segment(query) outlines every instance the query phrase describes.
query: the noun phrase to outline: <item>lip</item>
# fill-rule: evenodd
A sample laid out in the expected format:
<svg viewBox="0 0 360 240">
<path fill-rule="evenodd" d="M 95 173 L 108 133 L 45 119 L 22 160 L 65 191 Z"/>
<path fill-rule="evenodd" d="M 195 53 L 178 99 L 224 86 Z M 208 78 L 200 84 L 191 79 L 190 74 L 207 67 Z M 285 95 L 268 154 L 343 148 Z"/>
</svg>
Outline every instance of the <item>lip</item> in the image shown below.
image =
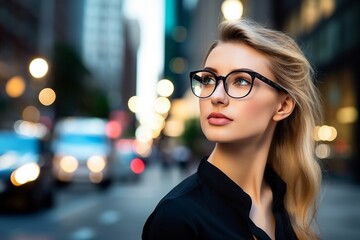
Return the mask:
<svg viewBox="0 0 360 240">
<path fill-rule="evenodd" d="M 226 125 L 233 121 L 234 120 L 225 115 L 221 113 L 213 112 L 208 115 L 207 119 L 209 123 L 209 124 L 213 125 L 220 126 Z"/>
</svg>

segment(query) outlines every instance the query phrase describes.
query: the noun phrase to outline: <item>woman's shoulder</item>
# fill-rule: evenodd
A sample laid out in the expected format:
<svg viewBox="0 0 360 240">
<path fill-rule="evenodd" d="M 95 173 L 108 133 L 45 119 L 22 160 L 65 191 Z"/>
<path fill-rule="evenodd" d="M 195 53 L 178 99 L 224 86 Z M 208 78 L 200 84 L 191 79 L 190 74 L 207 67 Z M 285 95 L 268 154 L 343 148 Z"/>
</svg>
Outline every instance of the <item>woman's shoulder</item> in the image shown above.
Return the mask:
<svg viewBox="0 0 360 240">
<path fill-rule="evenodd" d="M 185 237 L 185 234 L 189 234 L 194 231 L 195 223 L 194 208 L 197 208 L 199 200 L 195 193 L 196 193 L 198 188 L 201 188 L 202 183 L 197 174 L 193 174 L 174 187 L 168 194 L 163 197 L 145 223 L 143 231 L 144 236 L 161 233 L 163 237 L 165 235 L 174 237 L 176 235 Z M 174 235 L 174 233 L 179 231 L 179 233 Z"/>
<path fill-rule="evenodd" d="M 176 215 L 179 220 L 182 216 L 183 217 L 188 219 L 195 209 L 201 208 L 203 201 L 202 188 L 204 188 L 204 183 L 196 172 L 185 179 L 177 185 L 171 190 L 162 198 L 154 209 L 153 214 L 162 219 L 166 220 L 168 216 L 172 221 Z"/>
<path fill-rule="evenodd" d="M 203 182 L 202 181 L 199 177 L 197 173 L 195 173 L 186 178 L 178 184 L 171 190 L 167 193 L 159 203 L 160 205 L 163 201 L 170 200 L 175 200 L 175 201 L 180 198 L 185 198 L 190 196 L 193 191 L 201 186 Z"/>
</svg>

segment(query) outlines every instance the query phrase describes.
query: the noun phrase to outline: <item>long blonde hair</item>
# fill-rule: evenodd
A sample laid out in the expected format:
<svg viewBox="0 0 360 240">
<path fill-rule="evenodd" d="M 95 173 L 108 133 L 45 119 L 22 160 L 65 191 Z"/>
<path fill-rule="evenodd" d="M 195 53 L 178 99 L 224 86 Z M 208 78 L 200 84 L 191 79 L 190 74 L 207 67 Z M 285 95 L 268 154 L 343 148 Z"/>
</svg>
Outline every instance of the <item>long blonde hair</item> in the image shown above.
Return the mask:
<svg viewBox="0 0 360 240">
<path fill-rule="evenodd" d="M 267 56 L 270 61 L 270 66 L 277 82 L 281 84 L 295 100 L 296 104 L 294 110 L 290 116 L 278 123 L 274 134 L 272 144 L 269 155 L 268 162 L 287 184 L 287 191 L 285 197 L 285 206 L 289 214 L 294 231 L 299 239 L 316 239 L 318 238 L 311 226 L 316 212 L 316 201 L 321 185 L 321 169 L 314 155 L 314 150 L 315 144 L 313 132 L 316 125 L 320 123 L 322 115 L 320 97 L 319 93 L 314 83 L 312 67 L 295 41 L 287 35 L 281 32 L 263 27 L 253 22 L 245 20 L 233 22 L 224 22 L 219 25 L 219 40 L 213 44 L 209 50 L 208 54 L 216 47 L 219 42 L 242 42 L 261 52 Z"/>
</svg>

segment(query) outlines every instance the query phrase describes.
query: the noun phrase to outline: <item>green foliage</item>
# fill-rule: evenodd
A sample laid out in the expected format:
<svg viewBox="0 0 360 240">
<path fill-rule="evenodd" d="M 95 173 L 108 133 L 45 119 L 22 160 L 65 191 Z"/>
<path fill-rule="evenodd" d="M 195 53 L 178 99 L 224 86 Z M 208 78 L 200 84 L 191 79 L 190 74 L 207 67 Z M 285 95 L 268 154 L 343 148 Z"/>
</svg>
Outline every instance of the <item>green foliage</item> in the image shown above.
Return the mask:
<svg viewBox="0 0 360 240">
<path fill-rule="evenodd" d="M 191 149 L 195 156 L 200 157 L 209 154 L 210 149 L 212 146 L 212 144 L 208 142 L 201 129 L 200 123 L 198 118 L 192 118 L 188 120 L 187 120 L 185 124 L 185 130 L 182 136 L 182 140 L 185 145 Z"/>
</svg>

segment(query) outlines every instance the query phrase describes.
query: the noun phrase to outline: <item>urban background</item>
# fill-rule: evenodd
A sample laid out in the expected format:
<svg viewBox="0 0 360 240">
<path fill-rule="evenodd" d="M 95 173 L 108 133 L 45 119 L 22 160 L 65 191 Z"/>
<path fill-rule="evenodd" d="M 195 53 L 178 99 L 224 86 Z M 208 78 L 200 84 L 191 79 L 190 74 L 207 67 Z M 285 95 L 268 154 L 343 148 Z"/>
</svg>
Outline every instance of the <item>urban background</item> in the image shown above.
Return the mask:
<svg viewBox="0 0 360 240">
<path fill-rule="evenodd" d="M 360 93 L 360 2 L 355 0 L 0 0 L 0 223 L 0 239 L 140 239 L 143 224 L 156 204 L 166 192 L 195 170 L 199 159 L 210 151 L 212 144 L 205 140 L 198 125 L 197 99 L 189 92 L 188 73 L 192 70 L 201 69 L 207 49 L 217 37 L 217 26 L 222 21 L 241 18 L 248 18 L 272 28 L 283 31 L 296 39 L 316 71 L 316 83 L 322 96 L 325 119 L 317 128 L 314 137 L 318 142 L 315 154 L 323 167 L 324 182 L 319 204 L 319 217 L 316 226 L 322 239 L 360 239 L 360 126 L 359 115 Z"/>
</svg>

